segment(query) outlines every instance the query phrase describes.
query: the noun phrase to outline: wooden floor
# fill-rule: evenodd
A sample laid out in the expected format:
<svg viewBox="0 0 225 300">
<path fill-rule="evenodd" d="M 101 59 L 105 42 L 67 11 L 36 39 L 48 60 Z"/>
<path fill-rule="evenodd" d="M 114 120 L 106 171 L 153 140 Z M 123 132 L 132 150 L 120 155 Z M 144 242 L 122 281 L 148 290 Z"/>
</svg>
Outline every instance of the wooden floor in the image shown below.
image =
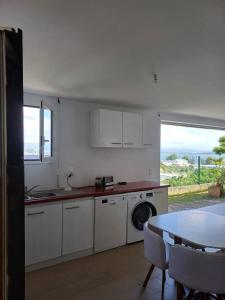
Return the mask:
<svg viewBox="0 0 225 300">
<path fill-rule="evenodd" d="M 133 300 L 138 299 L 161 300 L 161 272 L 155 270 L 149 283 L 146 289 L 142 289 L 142 284 L 148 270 L 149 266 L 143 255 L 143 242 L 131 245 L 122 247 L 83 258 L 61 264 L 40 270 L 28 273 L 26 277 L 26 300 L 110 300 L 114 299 L 119 300 Z M 176 290 L 173 281 L 167 275 L 167 279 L 165 287 L 165 300 L 176 300 Z"/>
</svg>

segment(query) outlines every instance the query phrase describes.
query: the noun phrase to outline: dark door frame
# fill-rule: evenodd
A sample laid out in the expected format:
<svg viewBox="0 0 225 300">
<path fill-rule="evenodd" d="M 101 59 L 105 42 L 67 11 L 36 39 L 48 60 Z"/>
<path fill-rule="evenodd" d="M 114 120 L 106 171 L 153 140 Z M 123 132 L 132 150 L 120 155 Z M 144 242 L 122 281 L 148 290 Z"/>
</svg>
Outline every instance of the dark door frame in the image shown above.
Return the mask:
<svg viewBox="0 0 225 300">
<path fill-rule="evenodd" d="M 7 300 L 25 300 L 25 251 L 24 214 L 24 172 L 23 149 L 23 70 L 22 47 L 22 30 L 6 29 L 0 28 L 0 74 L 1 79 L 0 118 L 0 198 L 0 293 L 0 299 Z"/>
<path fill-rule="evenodd" d="M 6 204 L 7 200 L 6 193 L 7 188 L 6 187 L 6 143 L 5 139 L 6 133 L 6 120 L 5 97 L 5 91 L 4 87 L 5 81 L 5 71 L 4 54 L 3 39 L 4 39 L 2 34 L 0 34 L 0 238 L 0 294 L 0 298 L 4 300 L 7 299 L 7 288 L 6 281 L 7 275 L 6 268 L 7 256 L 6 252 L 7 248 L 6 225 L 7 224 L 6 217 Z"/>
</svg>

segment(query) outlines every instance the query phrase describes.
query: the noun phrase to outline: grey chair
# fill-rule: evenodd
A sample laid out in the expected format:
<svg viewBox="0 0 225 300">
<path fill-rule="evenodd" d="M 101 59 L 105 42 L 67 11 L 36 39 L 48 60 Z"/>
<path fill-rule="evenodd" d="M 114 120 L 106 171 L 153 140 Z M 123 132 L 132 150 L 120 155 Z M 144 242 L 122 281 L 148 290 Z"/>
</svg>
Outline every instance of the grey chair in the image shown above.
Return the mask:
<svg viewBox="0 0 225 300">
<path fill-rule="evenodd" d="M 162 286 L 161 299 L 165 298 L 164 297 L 164 290 L 166 278 L 166 272 L 164 272 L 168 269 L 169 261 L 169 246 L 163 239 L 161 235 L 153 231 L 148 227 L 147 221 L 144 225 L 144 252 L 146 259 L 152 264 L 148 273 L 143 284 L 144 289 L 146 287 L 149 280 L 155 267 L 158 267 L 161 271 L 162 269 Z"/>
<path fill-rule="evenodd" d="M 176 245 L 170 248 L 170 253 L 169 274 L 177 283 L 177 298 L 178 300 L 182 299 L 182 287 L 184 286 L 190 289 L 190 292 L 187 299 L 192 299 L 196 291 L 200 292 L 203 299 L 208 299 L 209 294 L 216 294 L 218 299 L 224 299 L 225 289 L 225 253 L 209 253 L 196 250 L 180 245 Z"/>
</svg>

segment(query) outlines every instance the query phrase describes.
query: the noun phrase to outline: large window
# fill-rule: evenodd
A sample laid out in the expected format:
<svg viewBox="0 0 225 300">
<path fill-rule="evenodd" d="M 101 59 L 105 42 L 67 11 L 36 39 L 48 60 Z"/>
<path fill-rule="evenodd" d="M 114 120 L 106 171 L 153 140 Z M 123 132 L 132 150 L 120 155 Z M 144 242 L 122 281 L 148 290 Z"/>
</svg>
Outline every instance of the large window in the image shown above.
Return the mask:
<svg viewBox="0 0 225 300">
<path fill-rule="evenodd" d="M 221 129 L 202 127 L 203 128 L 178 124 L 161 124 L 161 181 L 169 183 L 172 186 L 184 186 L 205 183 L 210 183 L 216 180 L 215 178 L 218 167 L 218 160 L 223 158 L 225 154 L 219 155 L 214 151 L 215 147 L 219 145 L 219 139 L 225 135 L 225 130 Z"/>
<path fill-rule="evenodd" d="M 42 103 L 41 107 L 28 106 L 24 106 L 24 160 L 31 161 L 45 161 L 53 156 L 53 111 L 46 106 Z"/>
</svg>

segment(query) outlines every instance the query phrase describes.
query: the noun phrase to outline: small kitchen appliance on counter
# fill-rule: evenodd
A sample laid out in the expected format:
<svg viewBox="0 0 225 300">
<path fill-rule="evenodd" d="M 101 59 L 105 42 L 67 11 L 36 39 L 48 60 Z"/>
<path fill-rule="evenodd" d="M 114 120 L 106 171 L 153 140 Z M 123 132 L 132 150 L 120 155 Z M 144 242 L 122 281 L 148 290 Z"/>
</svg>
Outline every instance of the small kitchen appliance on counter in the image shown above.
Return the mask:
<svg viewBox="0 0 225 300">
<path fill-rule="evenodd" d="M 103 185 L 103 187 L 109 187 L 114 185 L 114 181 L 113 176 L 104 176 L 102 181 Z"/>
<path fill-rule="evenodd" d="M 109 187 L 113 187 L 114 183 L 114 181 L 113 176 L 106 176 L 102 177 L 96 177 L 95 180 L 95 186 L 98 187 L 102 187 L 106 188 Z"/>
</svg>

